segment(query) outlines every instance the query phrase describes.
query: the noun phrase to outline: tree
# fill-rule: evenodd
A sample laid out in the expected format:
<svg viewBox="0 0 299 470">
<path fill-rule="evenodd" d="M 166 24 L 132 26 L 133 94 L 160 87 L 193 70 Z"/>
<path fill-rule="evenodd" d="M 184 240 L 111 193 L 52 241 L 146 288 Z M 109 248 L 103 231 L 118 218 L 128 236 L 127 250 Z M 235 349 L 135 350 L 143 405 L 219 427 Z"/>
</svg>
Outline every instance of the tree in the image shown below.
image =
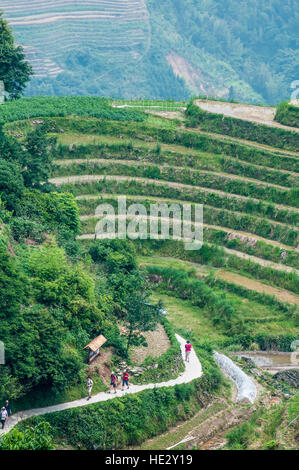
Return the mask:
<svg viewBox="0 0 299 470">
<path fill-rule="evenodd" d="M 20 167 L 17 165 L 0 159 L 0 192 L 2 199 L 2 201 L 6 203 L 6 208 L 10 211 L 14 211 L 17 209 L 24 190 L 24 183 Z"/>
<path fill-rule="evenodd" d="M 21 96 L 33 72 L 32 68 L 28 62 L 26 62 L 24 52 L 22 46 L 15 46 L 14 39 L 11 31 L 8 26 L 7 21 L 3 19 L 2 13 L 0 11 L 0 78 L 4 83 L 5 89 L 9 94 L 12 99 L 16 99 Z"/>
<path fill-rule="evenodd" d="M 0 365 L 0 397 L 1 403 L 4 403 L 7 399 L 12 400 L 19 398 L 23 393 L 23 388 L 18 379 L 18 378 L 11 375 L 9 366 Z"/>
<path fill-rule="evenodd" d="M 2 199 L 0 194 L 0 225 L 8 221 L 10 217 L 11 214 L 6 210 L 6 204 Z"/>
<path fill-rule="evenodd" d="M 141 332 L 152 331 L 156 328 L 160 318 L 160 315 L 158 306 L 152 305 L 146 302 L 147 295 L 143 293 L 136 293 L 129 298 L 126 304 L 126 309 L 125 320 L 128 325 L 127 346 L 127 354 L 132 344 L 136 345 L 144 344 L 145 340 Z"/>
<path fill-rule="evenodd" d="M 9 342 L 11 338 L 11 329 L 20 314 L 21 304 L 25 296 L 23 277 L 14 257 L 9 254 L 5 244 L 0 244 L 0 323 L 1 327 L 0 332 L 0 340 L 5 344 L 5 354 L 9 353 Z M 22 387 L 17 378 L 11 376 L 10 364 L 0 365 L 0 399 L 4 400 L 19 397 L 22 391 Z"/>
<path fill-rule="evenodd" d="M 56 144 L 56 138 L 47 139 L 48 125 L 44 124 L 38 127 L 28 134 L 25 144 L 27 152 L 25 163 L 25 167 L 23 171 L 24 182 L 26 187 L 31 187 L 38 186 L 43 182 L 47 182 L 53 163 L 53 157 L 50 151 L 50 147 Z"/>
<path fill-rule="evenodd" d="M 26 156 L 26 151 L 20 142 L 15 138 L 4 133 L 3 130 L 2 124 L 0 124 L 0 158 L 9 161 L 13 163 L 19 163 L 22 168 L 25 164 Z"/>
<path fill-rule="evenodd" d="M 49 127 L 47 123 L 38 126 L 31 132 L 27 136 L 25 142 L 21 144 L 17 139 L 4 133 L 0 123 L 0 158 L 4 159 L 10 162 L 19 164 L 22 170 L 22 174 L 24 179 L 24 183 L 26 187 L 34 187 L 38 186 L 42 183 L 47 182 L 49 176 L 53 165 L 53 157 L 50 150 L 56 143 L 56 138 L 47 138 L 47 134 Z"/>
<path fill-rule="evenodd" d="M 117 240 L 110 240 L 96 241 L 91 247 L 89 252 L 94 262 L 102 264 L 107 276 L 107 285 L 115 303 L 114 313 L 117 313 L 119 317 L 123 317 L 126 302 L 128 298 L 136 292 L 142 292 L 145 288 L 145 279 L 138 267 L 135 249 L 132 243 L 127 240 Z"/>
<path fill-rule="evenodd" d="M 21 302 L 25 299 L 24 278 L 17 263 L 15 258 L 8 252 L 7 247 L 1 244 L 0 247 L 0 311 L 1 337 L 2 341 L 5 341 L 6 327 L 2 328 L 5 321 L 7 320 L 12 322 L 15 315 L 19 312 Z"/>
</svg>

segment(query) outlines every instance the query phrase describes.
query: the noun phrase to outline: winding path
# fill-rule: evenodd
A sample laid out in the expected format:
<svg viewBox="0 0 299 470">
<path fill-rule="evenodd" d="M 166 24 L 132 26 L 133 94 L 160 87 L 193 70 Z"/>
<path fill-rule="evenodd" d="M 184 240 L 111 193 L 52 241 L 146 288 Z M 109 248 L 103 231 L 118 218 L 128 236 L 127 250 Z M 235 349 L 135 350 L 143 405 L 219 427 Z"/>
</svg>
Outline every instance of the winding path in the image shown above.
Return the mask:
<svg viewBox="0 0 299 470">
<path fill-rule="evenodd" d="M 122 392 L 119 389 L 116 394 L 109 394 L 106 392 L 101 392 L 93 396 L 88 402 L 85 398 L 70 402 L 46 407 L 27 410 L 16 413 L 7 421 L 4 431 L 4 433 L 8 432 L 21 421 L 30 417 L 51 413 L 84 406 L 109 400 L 117 397 L 121 397 L 127 394 L 137 393 L 147 389 L 175 386 L 179 384 L 188 383 L 202 376 L 202 366 L 194 350 L 191 350 L 190 363 L 185 363 L 185 371 L 175 379 L 155 384 L 137 385 L 131 385 L 129 390 Z M 176 333 L 176 337 L 180 344 L 182 355 L 184 359 L 184 350 L 185 340 Z M 3 432 L 0 429 L 0 436 Z"/>
</svg>

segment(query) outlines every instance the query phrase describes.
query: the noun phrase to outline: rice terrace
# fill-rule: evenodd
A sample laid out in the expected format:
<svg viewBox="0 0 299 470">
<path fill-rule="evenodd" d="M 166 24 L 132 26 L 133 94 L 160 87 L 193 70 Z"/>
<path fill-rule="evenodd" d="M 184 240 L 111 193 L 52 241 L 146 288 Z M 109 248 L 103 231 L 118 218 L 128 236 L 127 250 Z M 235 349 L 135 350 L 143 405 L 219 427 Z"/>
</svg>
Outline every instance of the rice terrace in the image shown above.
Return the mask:
<svg viewBox="0 0 299 470">
<path fill-rule="evenodd" d="M 0 386 L 1 405 L 0 450 L 63 450 L 126 451 L 132 456 L 140 450 L 190 452 L 200 450 L 298 450 L 299 423 L 299 107 L 298 100 L 283 101 L 275 106 L 213 96 L 183 96 L 179 99 L 99 96 L 81 93 L 70 96 L 21 96 L 25 88 L 11 89 L 2 78 L 10 96 L 0 106 Z M 5 19 L 0 15 L 0 24 L 7 35 L 13 27 L 16 43 L 21 43 L 37 77 L 58 77 L 67 63 L 64 53 L 82 44 L 97 50 L 111 77 L 128 64 L 143 60 L 151 46 L 150 8 L 145 1 L 96 1 L 40 2 L 33 0 L 27 3 L 2 1 Z M 90 35 L 101 21 L 101 34 Z"/>
</svg>

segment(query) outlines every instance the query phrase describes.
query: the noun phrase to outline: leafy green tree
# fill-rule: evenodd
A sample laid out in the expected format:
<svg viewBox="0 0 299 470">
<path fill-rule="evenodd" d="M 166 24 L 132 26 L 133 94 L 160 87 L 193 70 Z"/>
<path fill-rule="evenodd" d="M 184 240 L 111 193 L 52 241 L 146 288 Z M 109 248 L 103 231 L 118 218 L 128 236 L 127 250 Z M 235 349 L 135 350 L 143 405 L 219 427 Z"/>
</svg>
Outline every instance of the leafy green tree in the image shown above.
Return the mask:
<svg viewBox="0 0 299 470">
<path fill-rule="evenodd" d="M 1 403 L 4 403 L 7 399 L 12 400 L 19 398 L 24 392 L 23 388 L 18 378 L 11 375 L 11 371 L 9 366 L 5 365 L 0 365 L 0 397 Z"/>
<path fill-rule="evenodd" d="M 8 434 L 3 436 L 0 440 L 0 450 L 52 450 L 55 448 L 52 442 L 52 438 L 51 431 L 49 423 L 42 422 L 33 427 L 27 427 L 24 431 L 20 431 L 16 429 L 11 430 Z"/>
<path fill-rule="evenodd" d="M 9 254 L 5 244 L 0 244 L 0 326 L 0 341 L 4 342 L 6 359 L 9 352 L 9 342 L 12 338 L 11 333 L 12 326 L 17 322 L 20 314 L 22 302 L 24 301 L 25 297 L 24 278 L 21 271 L 16 262 L 15 258 Z M 5 399 L 19 397 L 22 391 L 22 387 L 17 377 L 12 377 L 9 362 L 0 366 L 0 398 Z"/>
<path fill-rule="evenodd" d="M 27 267 L 27 273 L 30 278 L 30 283 L 35 300 L 40 303 L 53 308 L 65 310 L 64 323 L 67 327 L 72 328 L 79 327 L 79 325 L 91 335 L 99 330 L 103 316 L 102 312 L 97 307 L 95 293 L 95 284 L 94 280 L 84 267 L 80 265 L 73 266 L 68 260 L 65 252 L 63 248 L 59 248 L 55 242 L 44 244 L 38 249 L 30 251 L 29 255 L 24 261 Z"/>
<path fill-rule="evenodd" d="M 69 193 L 59 193 L 57 192 L 43 193 L 35 188 L 30 190 L 25 190 L 17 215 L 21 217 L 37 220 L 41 223 L 47 226 L 49 231 L 58 232 L 65 231 L 69 232 L 74 236 L 78 234 L 80 229 L 79 208 L 73 195 Z"/>
<path fill-rule="evenodd" d="M 2 13 L 0 11 L 0 78 L 4 83 L 5 89 L 13 99 L 19 98 L 22 94 L 33 73 L 32 68 L 25 59 L 25 55 L 21 46 L 15 46 L 14 39 L 11 31 L 8 26 L 7 21 L 3 19 Z"/>
<path fill-rule="evenodd" d="M 144 337 L 140 332 L 152 331 L 155 329 L 160 319 L 159 308 L 146 302 L 148 296 L 144 293 L 141 294 L 137 292 L 128 299 L 126 303 L 126 311 L 124 319 L 128 325 L 127 346 L 127 354 L 132 344 L 136 345 L 144 344 Z"/>
<path fill-rule="evenodd" d="M 0 192 L 2 199 L 6 204 L 6 208 L 11 211 L 15 211 L 18 207 L 24 190 L 24 183 L 20 168 L 17 164 L 11 163 L 0 159 Z"/>
<path fill-rule="evenodd" d="M 53 157 L 50 149 L 56 144 L 56 138 L 47 138 L 48 127 L 47 123 L 37 126 L 33 131 L 28 134 L 25 140 L 22 144 L 15 138 L 4 133 L 0 124 L 0 157 L 10 162 L 19 164 L 22 170 L 22 174 L 24 179 L 24 183 L 26 187 L 33 187 L 38 186 L 42 183 L 47 183 L 53 164 Z"/>
<path fill-rule="evenodd" d="M 19 312 L 21 303 L 23 302 L 25 298 L 24 277 L 14 257 L 9 254 L 6 246 L 0 245 L 0 310 L 1 332 L 1 337 L 2 341 L 5 341 L 5 329 L 3 326 L 4 321 L 10 320 L 12 321 L 15 315 Z"/>
<path fill-rule="evenodd" d="M 6 210 L 6 204 L 2 199 L 0 194 L 0 224 L 2 224 L 8 221 L 9 219 L 11 214 Z"/>
<path fill-rule="evenodd" d="M 56 144 L 56 139 L 54 138 L 47 139 L 48 125 L 44 124 L 39 126 L 31 132 L 28 135 L 25 142 L 25 146 L 27 151 L 27 155 L 23 172 L 25 186 L 30 187 L 38 186 L 43 182 L 47 182 L 53 165 L 53 157 L 50 150 L 52 146 Z"/>
<path fill-rule="evenodd" d="M 107 285 L 108 291 L 111 295 L 115 304 L 114 307 L 114 313 L 119 317 L 123 317 L 127 299 L 136 292 L 146 290 L 146 282 L 138 267 L 135 249 L 132 243 L 126 240 L 107 240 L 103 241 L 96 241 L 91 247 L 89 252 L 94 262 L 99 263 L 106 274 L 107 278 Z"/>
<path fill-rule="evenodd" d="M 18 162 L 22 168 L 25 164 L 26 155 L 26 151 L 17 139 L 4 133 L 3 129 L 0 123 L 0 159 L 4 159 L 10 162 L 14 163 Z"/>
</svg>

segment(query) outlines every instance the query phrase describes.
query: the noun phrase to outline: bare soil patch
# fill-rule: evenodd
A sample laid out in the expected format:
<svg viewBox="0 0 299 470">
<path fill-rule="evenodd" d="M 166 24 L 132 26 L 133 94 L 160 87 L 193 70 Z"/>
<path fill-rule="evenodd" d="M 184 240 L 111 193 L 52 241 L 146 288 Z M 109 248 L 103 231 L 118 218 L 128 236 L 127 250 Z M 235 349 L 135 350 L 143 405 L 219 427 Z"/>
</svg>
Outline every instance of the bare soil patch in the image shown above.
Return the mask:
<svg viewBox="0 0 299 470">
<path fill-rule="evenodd" d="M 134 364 L 141 365 L 148 356 L 154 357 L 155 358 L 159 357 L 163 354 L 169 349 L 171 345 L 168 337 L 162 324 L 159 324 L 156 330 L 143 333 L 143 335 L 146 339 L 148 345 L 147 347 L 141 346 L 137 348 L 132 349 L 131 354 L 131 358 Z"/>
</svg>

